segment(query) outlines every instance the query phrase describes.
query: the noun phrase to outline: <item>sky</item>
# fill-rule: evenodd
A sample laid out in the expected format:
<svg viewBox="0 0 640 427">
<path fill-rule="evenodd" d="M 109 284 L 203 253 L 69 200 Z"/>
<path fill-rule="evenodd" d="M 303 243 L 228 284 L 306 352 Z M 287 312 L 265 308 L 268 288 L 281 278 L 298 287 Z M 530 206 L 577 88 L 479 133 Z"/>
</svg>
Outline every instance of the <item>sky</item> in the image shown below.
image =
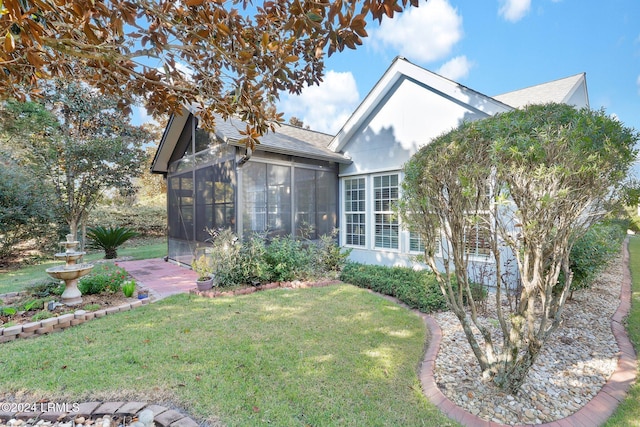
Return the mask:
<svg viewBox="0 0 640 427">
<path fill-rule="evenodd" d="M 419 8 L 411 8 L 382 23 L 370 23 L 366 28 L 369 35 L 357 50 L 347 50 L 333 55 L 325 61 L 325 78 L 321 85 L 306 88 L 299 97 L 283 93 L 279 106 L 286 118 L 294 116 L 314 130 L 336 134 L 398 55 L 417 65 L 442 75 L 488 96 L 492 96 L 585 72 L 591 109 L 604 108 L 607 114 L 614 115 L 626 125 L 640 130 L 640 0 L 634 0 L 427 0 L 421 0 Z"/>
</svg>

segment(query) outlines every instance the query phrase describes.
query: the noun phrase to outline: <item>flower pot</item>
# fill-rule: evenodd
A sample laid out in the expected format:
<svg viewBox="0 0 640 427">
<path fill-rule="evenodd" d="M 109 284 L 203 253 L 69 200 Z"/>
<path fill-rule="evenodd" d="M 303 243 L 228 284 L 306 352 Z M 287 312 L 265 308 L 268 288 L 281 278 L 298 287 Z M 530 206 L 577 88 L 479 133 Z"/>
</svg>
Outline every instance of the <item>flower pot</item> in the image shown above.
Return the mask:
<svg viewBox="0 0 640 427">
<path fill-rule="evenodd" d="M 204 291 L 209 290 L 213 287 L 213 283 L 214 279 L 210 278 L 206 280 L 196 280 L 196 284 L 198 291 Z"/>
</svg>

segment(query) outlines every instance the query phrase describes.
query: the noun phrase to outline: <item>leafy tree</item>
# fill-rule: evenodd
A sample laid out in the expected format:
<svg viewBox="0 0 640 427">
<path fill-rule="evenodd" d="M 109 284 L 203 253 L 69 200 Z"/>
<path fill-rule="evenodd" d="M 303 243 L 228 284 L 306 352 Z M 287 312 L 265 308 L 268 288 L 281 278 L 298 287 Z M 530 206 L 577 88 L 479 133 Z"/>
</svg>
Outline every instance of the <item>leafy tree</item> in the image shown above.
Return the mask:
<svg viewBox="0 0 640 427">
<path fill-rule="evenodd" d="M 305 85 L 320 83 L 324 70 L 324 55 L 362 44 L 368 19 L 381 21 L 403 10 L 409 4 L 416 7 L 419 0 L 347 0 L 319 2 L 306 0 L 265 1 L 255 5 L 250 0 L 122 0 L 102 1 L 68 0 L 3 0 L 0 4 L 0 34 L 4 36 L 0 56 L 4 77 L 0 82 L 0 94 L 23 100 L 29 95 L 38 96 L 38 83 L 45 78 L 73 76 L 119 98 L 124 109 L 133 95 L 143 98 L 150 113 L 157 115 L 179 110 L 183 104 L 198 106 L 202 123 L 213 129 L 215 112 L 226 118 L 235 113 L 251 125 L 244 131 L 247 145 L 255 144 L 258 136 L 274 125 L 271 120 L 282 121 L 269 107 L 283 89 L 298 94 Z"/>
<path fill-rule="evenodd" d="M 48 201 L 46 187 L 30 174 L 11 161 L 0 159 L 0 258 L 8 256 L 14 245 L 25 240 L 42 236 L 47 234 L 50 223 L 53 219 Z"/>
<path fill-rule="evenodd" d="M 511 393 L 517 392 L 544 344 L 561 322 L 563 308 L 572 283 L 569 255 L 574 242 L 596 221 L 608 211 L 635 157 L 634 146 L 640 138 L 637 132 L 606 116 L 603 111 L 577 110 L 568 105 L 551 104 L 542 106 L 533 106 L 463 125 L 439 137 L 416 153 L 406 165 L 400 213 L 411 229 L 419 233 L 426 242 L 436 242 L 442 232 L 444 268 L 441 272 L 436 262 L 433 244 L 426 244 L 425 258 L 435 273 L 448 305 L 458 318 L 485 377 L 490 378 L 500 387 Z M 493 331 L 490 324 L 482 322 L 471 294 L 470 253 L 466 244 L 471 235 L 482 231 L 496 270 L 490 278 L 495 291 L 498 331 Z M 515 305 L 505 304 L 505 295 L 514 284 L 508 282 L 502 268 L 502 257 L 515 257 L 521 291 Z M 565 278 L 561 291 L 553 292 L 562 271 Z M 469 310 L 464 309 L 463 301 L 469 301 Z M 474 329 L 480 332 L 481 338 L 474 336 Z"/>
<path fill-rule="evenodd" d="M 52 186 L 55 202 L 52 207 L 60 218 L 64 218 L 72 234 L 77 235 L 78 228 L 105 191 L 114 189 L 123 193 L 133 192 L 133 179 L 141 173 L 141 166 L 145 164 L 146 156 L 142 146 L 150 141 L 150 136 L 146 131 L 129 123 L 129 116 L 118 107 L 116 99 L 102 95 L 78 83 L 51 85 L 46 89 L 43 103 L 23 103 L 12 101 L 7 102 L 2 113 L 2 124 L 7 133 L 15 136 L 4 144 L 17 147 L 18 156 L 24 165 L 28 166 L 38 178 Z M 17 127 L 10 125 L 15 118 L 19 118 L 21 125 Z M 42 123 L 47 125 L 41 129 L 37 127 Z"/>
</svg>

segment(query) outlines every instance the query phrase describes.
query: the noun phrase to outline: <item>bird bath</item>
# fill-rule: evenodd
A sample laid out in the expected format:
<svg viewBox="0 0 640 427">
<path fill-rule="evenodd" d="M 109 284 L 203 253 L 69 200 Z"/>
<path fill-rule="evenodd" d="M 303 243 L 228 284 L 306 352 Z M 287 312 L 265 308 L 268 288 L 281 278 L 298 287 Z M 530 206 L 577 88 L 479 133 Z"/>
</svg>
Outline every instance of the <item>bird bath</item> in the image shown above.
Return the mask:
<svg viewBox="0 0 640 427">
<path fill-rule="evenodd" d="M 45 270 L 47 274 L 54 278 L 65 282 L 65 289 L 61 296 L 61 303 L 69 306 L 78 305 L 82 303 L 81 293 L 77 286 L 79 278 L 88 274 L 93 267 L 91 264 L 76 264 L 76 261 L 86 254 L 75 250 L 79 242 L 74 240 L 73 234 L 68 234 L 65 241 L 59 244 L 65 247 L 65 252 L 57 253 L 53 256 L 57 259 L 65 259 L 65 265 L 52 267 Z"/>
</svg>

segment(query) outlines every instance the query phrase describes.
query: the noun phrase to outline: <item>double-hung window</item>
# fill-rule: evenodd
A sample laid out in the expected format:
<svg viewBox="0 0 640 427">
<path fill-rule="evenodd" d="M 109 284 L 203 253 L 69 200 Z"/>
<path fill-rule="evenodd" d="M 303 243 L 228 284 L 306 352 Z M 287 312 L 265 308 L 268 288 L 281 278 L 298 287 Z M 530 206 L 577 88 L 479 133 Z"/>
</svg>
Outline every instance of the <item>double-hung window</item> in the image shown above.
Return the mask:
<svg viewBox="0 0 640 427">
<path fill-rule="evenodd" d="M 399 228 L 398 217 L 393 211 L 395 203 L 398 201 L 399 191 L 399 178 L 398 174 L 390 174 L 392 175 L 373 176 L 373 183 L 374 209 L 375 227 L 374 240 L 376 248 L 391 249 L 399 249 Z"/>
<path fill-rule="evenodd" d="M 346 245 L 361 246 L 366 246 L 366 182 L 365 178 L 352 178 L 344 180 L 345 224 L 345 241 Z"/>
</svg>

